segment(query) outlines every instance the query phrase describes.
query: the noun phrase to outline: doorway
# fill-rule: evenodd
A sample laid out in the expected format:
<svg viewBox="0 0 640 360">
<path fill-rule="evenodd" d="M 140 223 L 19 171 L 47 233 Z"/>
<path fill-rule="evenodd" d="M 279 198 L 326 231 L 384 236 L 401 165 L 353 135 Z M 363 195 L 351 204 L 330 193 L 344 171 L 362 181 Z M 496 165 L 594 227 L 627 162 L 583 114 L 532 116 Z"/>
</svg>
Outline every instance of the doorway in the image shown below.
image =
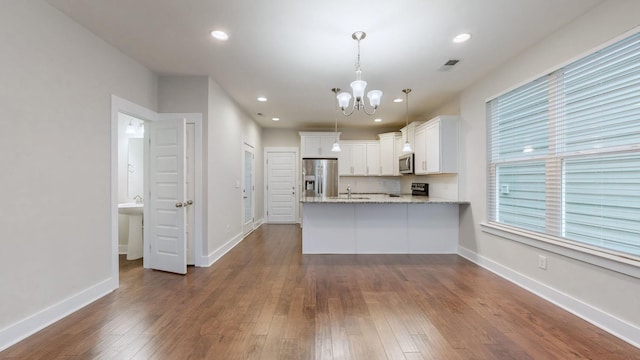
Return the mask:
<svg viewBox="0 0 640 360">
<path fill-rule="evenodd" d="M 116 96 L 112 94 L 111 147 L 111 214 L 112 254 L 111 267 L 112 271 L 111 282 L 113 289 L 117 288 L 119 284 L 119 255 L 122 249 L 119 243 L 118 205 L 121 201 L 118 196 L 118 188 L 122 178 L 126 178 L 126 167 L 123 172 L 119 167 L 118 144 L 119 140 L 118 123 L 119 114 L 123 114 L 150 124 L 170 119 L 181 118 L 186 120 L 185 140 L 188 145 L 185 149 L 185 169 L 188 180 L 185 184 L 189 198 L 193 200 L 193 204 L 186 213 L 185 239 L 189 239 L 189 248 L 188 255 L 185 261 L 192 265 L 201 266 L 206 263 L 202 254 L 204 253 L 202 224 L 204 204 L 202 172 L 202 114 L 160 114 Z M 151 267 L 147 260 L 149 253 L 149 246 L 145 243 L 143 248 L 144 258 L 143 265 L 146 269 Z"/>
<path fill-rule="evenodd" d="M 118 189 L 117 193 L 118 199 L 118 250 L 121 261 L 131 261 L 143 258 L 143 229 L 144 183 L 144 120 L 124 113 L 118 112 Z M 142 261 L 137 261 L 136 264 L 142 265 Z"/>
</svg>

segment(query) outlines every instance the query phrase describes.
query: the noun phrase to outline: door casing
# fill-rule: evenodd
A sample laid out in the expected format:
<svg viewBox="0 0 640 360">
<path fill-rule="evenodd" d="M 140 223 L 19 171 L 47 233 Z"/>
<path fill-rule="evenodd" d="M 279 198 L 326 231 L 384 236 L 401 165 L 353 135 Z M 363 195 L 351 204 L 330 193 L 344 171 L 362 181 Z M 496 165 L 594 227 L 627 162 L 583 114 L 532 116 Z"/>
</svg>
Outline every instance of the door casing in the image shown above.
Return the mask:
<svg viewBox="0 0 640 360">
<path fill-rule="evenodd" d="M 118 288 L 119 284 L 118 234 L 118 180 L 118 113 L 124 113 L 146 121 L 158 121 L 164 119 L 180 117 L 186 118 L 188 123 L 193 123 L 195 128 L 195 197 L 193 206 L 195 214 L 194 245 L 196 266 L 207 266 L 207 261 L 203 253 L 203 213 L 204 209 L 203 182 L 203 154 L 202 113 L 190 113 L 168 114 L 158 113 L 112 94 L 111 99 L 111 171 L 110 188 L 111 194 L 110 209 L 112 246 L 111 247 L 111 277 L 109 281 L 112 289 Z M 149 247 L 145 246 L 146 253 Z"/>
</svg>

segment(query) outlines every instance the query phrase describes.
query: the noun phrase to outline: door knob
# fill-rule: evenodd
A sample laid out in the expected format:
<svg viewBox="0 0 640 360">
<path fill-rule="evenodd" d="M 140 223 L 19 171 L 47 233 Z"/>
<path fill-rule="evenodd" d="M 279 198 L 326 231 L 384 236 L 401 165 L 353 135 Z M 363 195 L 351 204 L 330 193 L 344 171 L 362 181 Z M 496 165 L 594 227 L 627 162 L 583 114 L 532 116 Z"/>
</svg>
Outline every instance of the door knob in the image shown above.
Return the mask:
<svg viewBox="0 0 640 360">
<path fill-rule="evenodd" d="M 191 200 L 187 200 L 185 204 L 185 206 L 188 206 L 193 204 L 193 201 Z"/>
<path fill-rule="evenodd" d="M 177 208 L 181 208 L 183 207 L 183 203 L 181 202 L 179 202 L 175 204 L 176 209 Z"/>
</svg>

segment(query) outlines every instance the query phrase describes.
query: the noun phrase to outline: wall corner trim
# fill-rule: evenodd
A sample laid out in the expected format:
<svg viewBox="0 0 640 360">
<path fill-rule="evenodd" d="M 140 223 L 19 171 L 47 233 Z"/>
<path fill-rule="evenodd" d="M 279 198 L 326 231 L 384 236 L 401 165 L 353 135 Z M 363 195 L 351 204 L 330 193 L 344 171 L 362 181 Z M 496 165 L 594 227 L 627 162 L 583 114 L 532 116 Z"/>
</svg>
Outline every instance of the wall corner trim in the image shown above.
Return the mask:
<svg viewBox="0 0 640 360">
<path fill-rule="evenodd" d="M 607 332 L 623 340 L 636 347 L 640 348 L 640 327 L 636 326 L 570 296 L 533 279 L 523 275 L 488 258 L 478 254 L 468 249 L 458 246 L 458 254 L 468 260 L 480 266 L 538 296 L 573 314 Z"/>
</svg>

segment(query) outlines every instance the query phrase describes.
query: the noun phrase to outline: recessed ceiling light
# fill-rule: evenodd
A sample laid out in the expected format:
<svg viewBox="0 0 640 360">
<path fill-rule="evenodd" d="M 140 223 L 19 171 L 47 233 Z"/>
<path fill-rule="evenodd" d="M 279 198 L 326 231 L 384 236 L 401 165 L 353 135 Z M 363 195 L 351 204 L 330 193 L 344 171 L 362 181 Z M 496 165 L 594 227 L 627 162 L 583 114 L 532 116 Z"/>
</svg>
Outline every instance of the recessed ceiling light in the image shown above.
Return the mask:
<svg viewBox="0 0 640 360">
<path fill-rule="evenodd" d="M 467 33 L 461 33 L 454 37 L 453 40 L 454 43 L 462 43 L 467 41 L 471 38 L 471 34 Z"/>
<path fill-rule="evenodd" d="M 223 31 L 217 30 L 215 30 L 211 32 L 211 36 L 219 40 L 225 41 L 229 39 L 229 37 L 227 33 Z"/>
<path fill-rule="evenodd" d="M 258 96 L 257 101 L 262 102 L 266 102 L 267 100 L 267 98 L 265 97 L 259 97 Z"/>
<path fill-rule="evenodd" d="M 401 98 L 397 98 L 393 100 L 393 102 L 398 103 L 405 101 Z"/>
<path fill-rule="evenodd" d="M 280 119 L 281 118 L 274 117 L 273 116 L 272 121 L 279 121 Z"/>
<path fill-rule="evenodd" d="M 377 118 L 373 120 L 375 121 L 374 122 L 378 123 L 383 121 L 381 120 L 383 119 Z"/>
</svg>

